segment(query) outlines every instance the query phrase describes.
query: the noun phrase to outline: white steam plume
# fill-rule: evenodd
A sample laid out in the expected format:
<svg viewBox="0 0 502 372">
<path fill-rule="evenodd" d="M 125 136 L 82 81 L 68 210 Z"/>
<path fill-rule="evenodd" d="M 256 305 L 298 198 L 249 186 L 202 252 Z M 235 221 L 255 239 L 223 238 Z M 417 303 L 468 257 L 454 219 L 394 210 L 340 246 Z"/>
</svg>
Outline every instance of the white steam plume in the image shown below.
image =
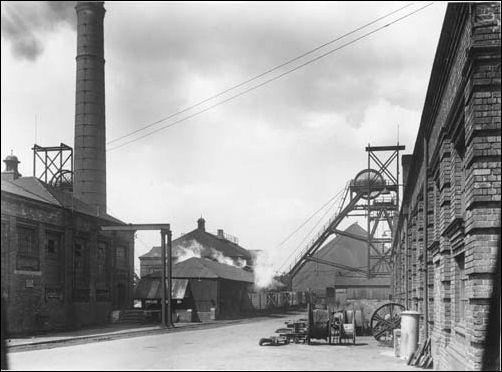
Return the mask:
<svg viewBox="0 0 502 372">
<path fill-rule="evenodd" d="M 224 255 L 219 251 L 211 247 L 210 248 L 206 248 L 198 243 L 198 242 L 192 239 L 188 241 L 183 244 L 177 245 L 174 248 L 173 256 L 175 257 L 177 263 L 182 262 L 188 259 L 193 257 L 200 258 L 205 257 L 210 258 L 220 263 L 240 268 L 243 268 L 247 266 L 247 261 L 239 257 L 235 260 L 231 258 Z"/>
<path fill-rule="evenodd" d="M 175 250 L 174 255 L 177 261 L 178 262 L 182 262 L 190 258 L 194 257 L 201 258 L 202 254 L 205 249 L 204 247 L 194 240 L 190 240 L 184 244 L 175 246 Z"/>
<path fill-rule="evenodd" d="M 275 274 L 275 271 L 270 259 L 269 255 L 265 252 L 260 252 L 257 256 L 255 261 L 254 270 L 254 277 L 255 287 L 258 289 L 273 289 L 285 286 L 274 278 Z"/>
</svg>

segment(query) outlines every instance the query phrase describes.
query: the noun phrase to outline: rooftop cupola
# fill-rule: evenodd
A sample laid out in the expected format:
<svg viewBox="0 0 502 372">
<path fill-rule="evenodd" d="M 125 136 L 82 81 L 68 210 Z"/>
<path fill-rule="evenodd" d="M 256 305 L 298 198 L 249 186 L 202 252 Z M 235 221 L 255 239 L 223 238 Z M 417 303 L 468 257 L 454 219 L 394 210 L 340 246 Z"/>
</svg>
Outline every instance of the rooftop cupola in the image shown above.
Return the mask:
<svg viewBox="0 0 502 372">
<path fill-rule="evenodd" d="M 12 154 L 12 150 L 10 155 L 8 155 L 3 161 L 6 165 L 5 171 L 3 173 L 2 171 L 1 179 L 4 180 L 11 181 L 21 177 L 21 175 L 18 171 L 18 165 L 20 162 L 16 156 Z"/>
</svg>

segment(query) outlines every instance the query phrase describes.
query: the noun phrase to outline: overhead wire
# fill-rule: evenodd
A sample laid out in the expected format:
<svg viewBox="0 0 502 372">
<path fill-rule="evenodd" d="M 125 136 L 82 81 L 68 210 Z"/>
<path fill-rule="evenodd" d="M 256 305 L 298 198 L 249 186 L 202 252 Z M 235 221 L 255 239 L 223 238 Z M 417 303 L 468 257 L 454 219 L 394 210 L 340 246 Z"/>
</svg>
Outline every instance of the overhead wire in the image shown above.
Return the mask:
<svg viewBox="0 0 502 372">
<path fill-rule="evenodd" d="M 216 94 L 176 112 L 154 122 L 133 131 L 129 133 L 108 141 L 107 144 L 111 144 L 133 135 L 181 114 L 200 106 L 205 103 L 221 96 L 227 93 L 251 82 L 292 63 L 323 48 L 357 32 L 408 7 L 413 5 L 415 3 L 412 2 L 391 12 L 379 17 L 374 20 L 323 44 L 302 54 L 265 71 L 220 92 Z"/>
<path fill-rule="evenodd" d="M 178 124 L 201 114 L 216 107 L 228 102 L 263 86 L 271 82 L 279 79 L 295 71 L 321 59 L 356 42 L 369 36 L 406 18 L 432 5 L 434 3 L 432 2 L 415 10 L 405 15 L 400 17 L 395 20 L 366 33 L 359 37 L 336 48 L 332 49 L 289 70 L 265 81 L 249 88 L 222 101 L 216 103 L 204 109 L 167 125 L 163 126 L 141 136 L 107 150 L 108 151 L 112 151 L 137 141 Z"/>
<path fill-rule="evenodd" d="M 283 269 L 286 264 L 294 254 L 298 253 L 299 249 L 301 249 L 306 240 L 310 237 L 312 233 L 319 225 L 321 221 L 322 221 L 329 211 L 331 211 L 334 206 L 339 202 L 340 196 L 345 190 L 345 188 L 343 188 L 320 209 L 306 221 L 300 226 L 302 227 L 316 215 L 320 211 L 327 205 L 329 204 L 329 206 L 319 220 L 292 252 L 286 258 L 278 269 L 279 270 Z M 293 232 L 299 231 L 298 229 Z M 331 203 L 329 202 L 334 201 Z M 293 234 L 289 235 L 292 236 Z"/>
</svg>

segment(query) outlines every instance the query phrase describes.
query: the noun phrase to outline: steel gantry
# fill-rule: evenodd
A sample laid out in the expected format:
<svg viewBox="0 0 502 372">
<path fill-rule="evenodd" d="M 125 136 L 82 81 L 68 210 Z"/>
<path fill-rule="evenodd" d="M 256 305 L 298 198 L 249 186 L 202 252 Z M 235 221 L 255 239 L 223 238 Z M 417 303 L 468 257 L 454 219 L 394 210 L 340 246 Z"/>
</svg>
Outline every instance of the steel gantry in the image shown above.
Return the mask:
<svg viewBox="0 0 502 372">
<path fill-rule="evenodd" d="M 360 274 L 365 274 L 368 278 L 377 277 L 388 277 L 391 273 L 391 247 L 394 231 L 395 220 L 399 210 L 399 152 L 406 148 L 399 144 L 395 146 L 367 146 L 368 159 L 367 168 L 361 171 L 351 180 L 346 188 L 343 200 L 336 214 L 330 219 L 328 223 L 295 259 L 290 268 L 288 274 L 290 280 L 302 269 L 307 262 L 312 261 L 332 266 L 336 266 Z M 345 236 L 367 243 L 367 265 L 366 270 L 321 260 L 314 256 L 332 234 Z M 367 236 L 365 237 L 353 234 L 337 229 L 341 222 L 347 217 L 363 217 L 367 218 Z M 383 231 L 379 231 L 378 226 L 386 225 Z M 382 155 L 387 155 L 384 161 Z"/>
<path fill-rule="evenodd" d="M 60 146 L 44 147 L 34 144 L 33 149 L 33 177 L 37 178 L 47 184 L 60 188 L 72 191 L 73 187 L 73 149 L 69 146 L 61 142 Z M 36 171 L 38 162 L 42 165 L 41 170 Z"/>
</svg>

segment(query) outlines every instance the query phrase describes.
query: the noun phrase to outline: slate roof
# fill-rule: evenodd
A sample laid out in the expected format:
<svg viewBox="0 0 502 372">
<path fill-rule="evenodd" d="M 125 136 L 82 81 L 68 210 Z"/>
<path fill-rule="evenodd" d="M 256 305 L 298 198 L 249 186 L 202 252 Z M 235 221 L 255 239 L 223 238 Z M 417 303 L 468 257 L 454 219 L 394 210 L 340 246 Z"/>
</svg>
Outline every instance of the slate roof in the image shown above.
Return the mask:
<svg viewBox="0 0 502 372">
<path fill-rule="evenodd" d="M 390 285 L 390 278 L 377 278 L 367 279 L 363 277 L 354 277 L 354 273 L 349 272 L 345 270 L 313 262 L 307 262 L 293 279 L 293 290 L 323 289 L 334 285 L 367 286 Z M 367 246 L 365 242 L 344 236 L 338 235 L 331 241 L 321 248 L 315 256 L 320 259 L 337 263 L 353 267 L 365 268 L 367 264 Z M 348 227 L 345 231 L 366 238 L 368 233 L 356 222 Z M 342 275 L 334 277 L 334 272 Z"/>
<path fill-rule="evenodd" d="M 75 210 L 77 212 L 107 220 L 115 223 L 124 224 L 120 220 L 108 214 L 100 212 L 98 216 L 96 208 L 88 204 L 73 196 L 71 192 L 59 190 L 45 183 L 34 177 L 22 177 L 11 181 L 1 180 L 1 191 L 25 198 L 48 204 L 57 207 Z"/>
<path fill-rule="evenodd" d="M 206 258 L 199 258 L 193 257 L 174 265 L 173 266 L 172 278 L 182 278 L 219 279 L 223 279 L 243 282 L 254 283 L 254 277 L 252 273 L 234 266 L 219 263 Z M 162 273 L 158 271 L 144 276 L 144 278 L 160 277 Z"/>
<path fill-rule="evenodd" d="M 232 258 L 240 258 L 248 260 L 252 260 L 252 256 L 250 252 L 242 247 L 228 240 L 220 238 L 212 234 L 201 229 L 196 229 L 172 241 L 173 251 L 175 257 L 177 249 L 181 247 L 189 246 L 192 241 L 195 241 L 205 248 L 212 248 L 222 253 L 224 256 Z M 161 258 L 161 246 L 155 246 L 150 251 L 145 254 L 140 256 L 140 258 Z"/>
</svg>

